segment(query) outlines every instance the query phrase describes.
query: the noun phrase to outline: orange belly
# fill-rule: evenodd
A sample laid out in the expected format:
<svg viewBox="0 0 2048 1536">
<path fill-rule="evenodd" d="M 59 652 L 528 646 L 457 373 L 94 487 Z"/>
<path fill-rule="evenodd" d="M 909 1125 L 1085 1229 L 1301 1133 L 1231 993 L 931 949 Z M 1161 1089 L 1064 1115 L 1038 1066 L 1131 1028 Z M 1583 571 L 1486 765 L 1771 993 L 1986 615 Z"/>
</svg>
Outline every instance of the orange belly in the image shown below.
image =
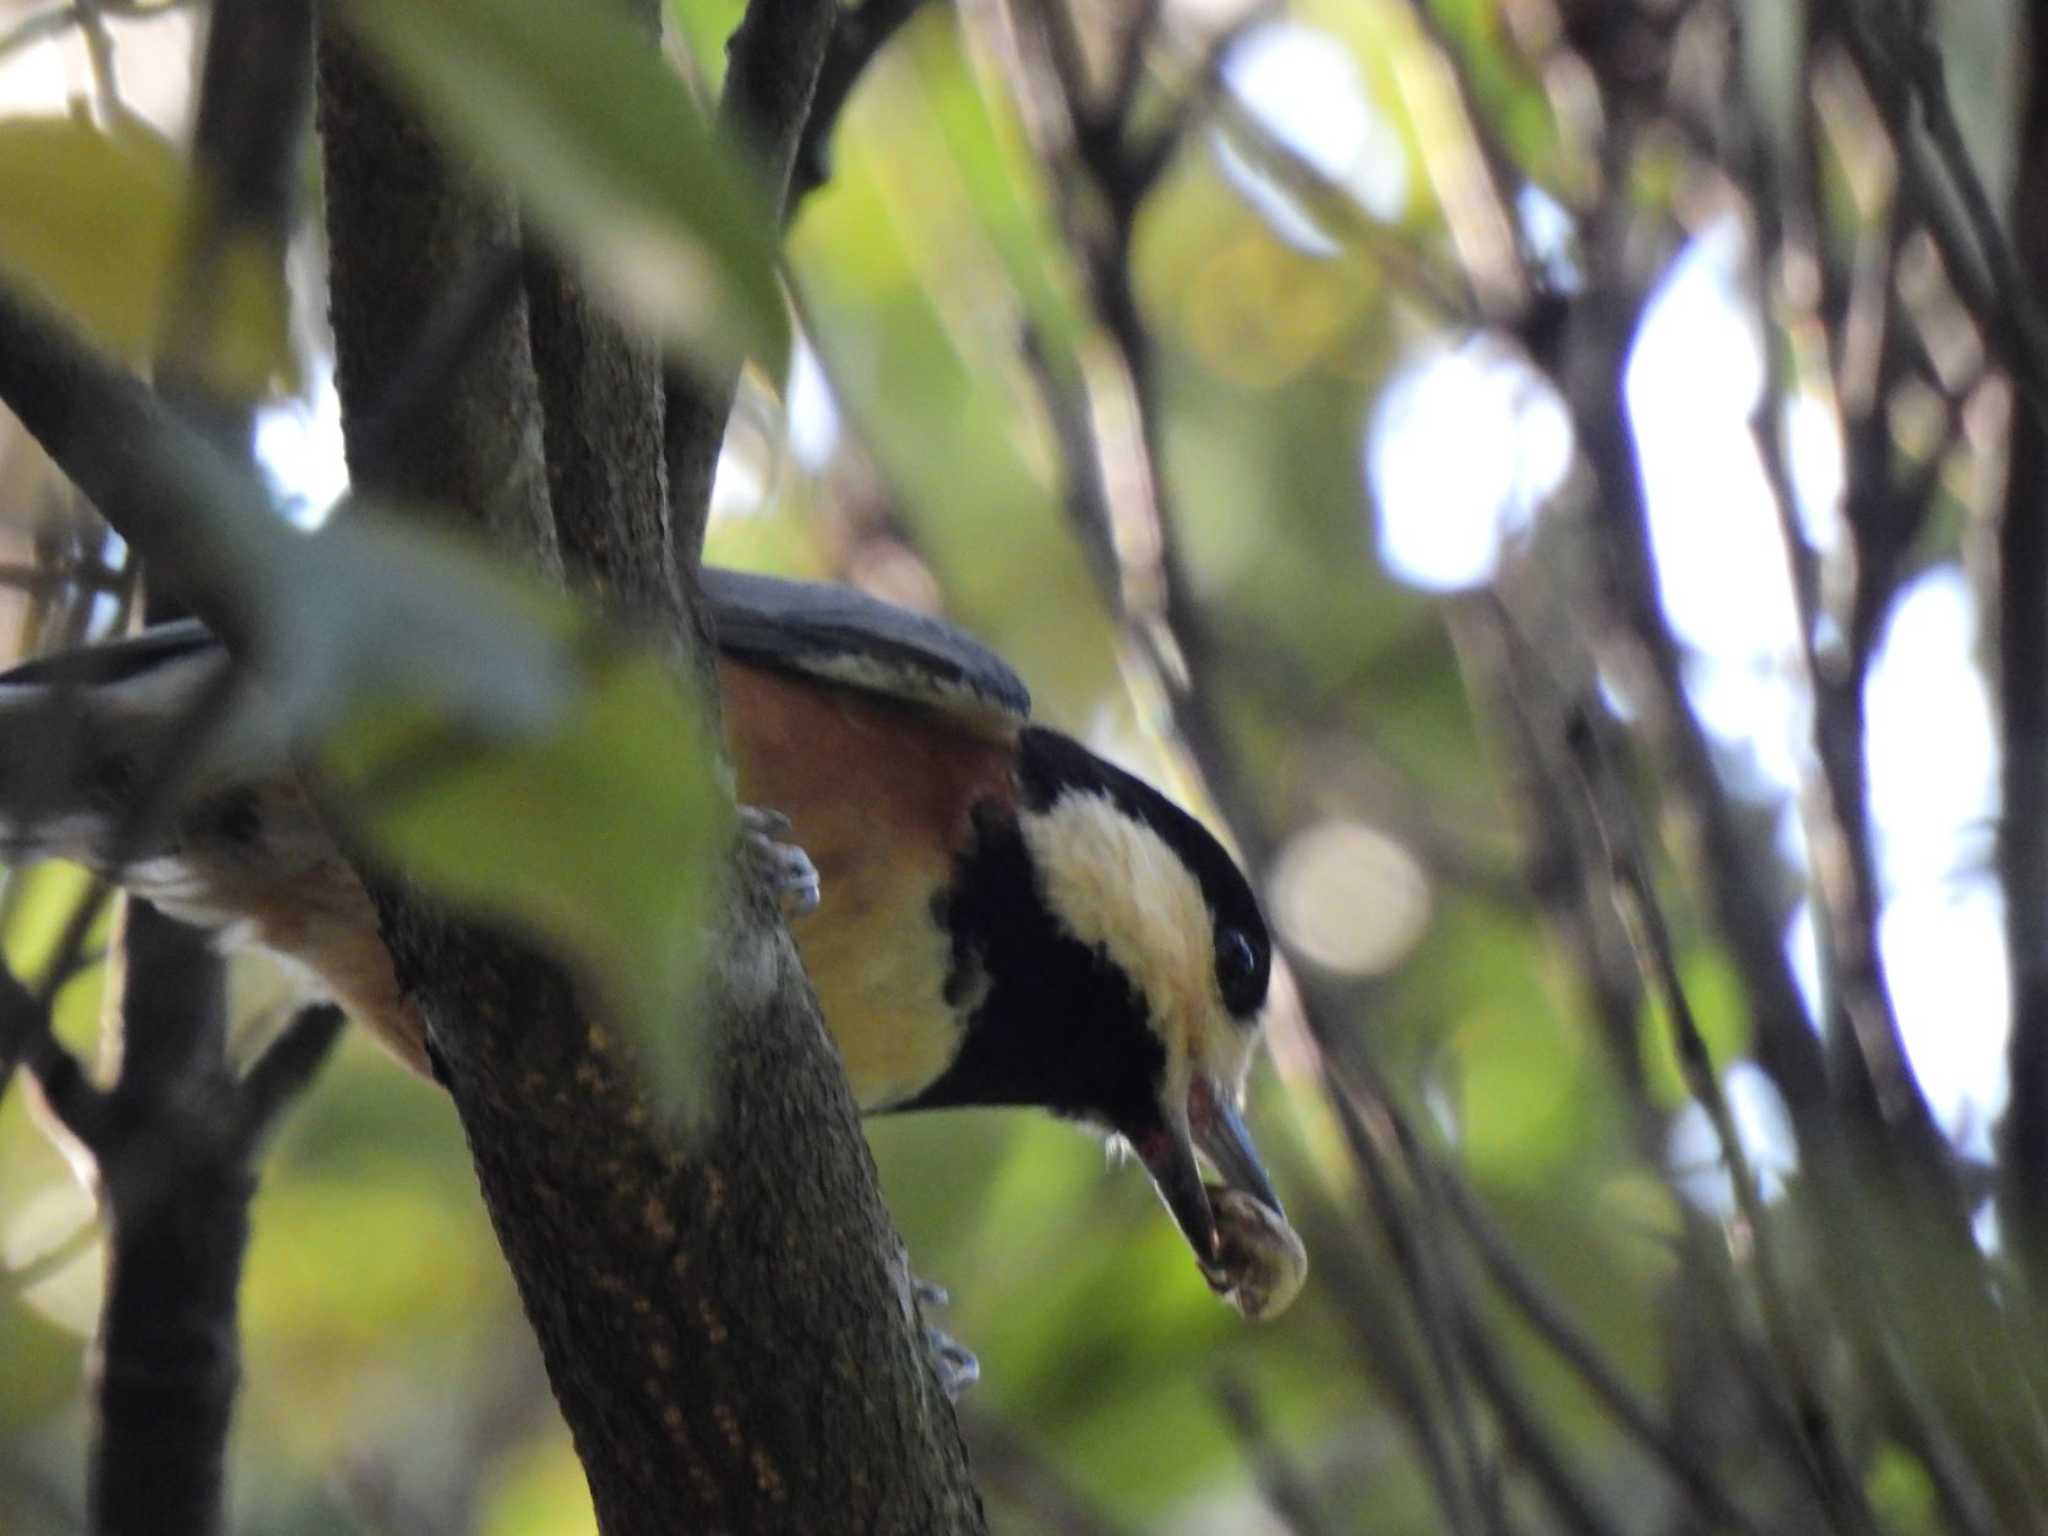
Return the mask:
<svg viewBox="0 0 2048 1536">
<path fill-rule="evenodd" d="M 957 1029 L 942 993 L 949 965 L 949 940 L 933 914 L 933 898 L 951 875 L 951 852 L 966 840 L 973 805 L 984 798 L 1013 799 L 1010 747 L 964 734 L 931 710 L 878 696 L 797 679 L 727 659 L 719 665 L 726 724 L 742 801 L 781 812 L 820 874 L 821 906 L 791 927 L 829 1027 L 838 1043 L 858 1102 L 869 1110 L 910 1098 L 945 1069 L 958 1045 Z"/>
<path fill-rule="evenodd" d="M 945 1069 L 959 1044 L 943 991 L 949 967 L 949 942 L 933 911 L 933 898 L 950 876 L 950 851 L 965 842 L 973 806 L 984 798 L 1013 799 L 1010 747 L 949 727 L 937 712 L 872 694 L 797 679 L 727 659 L 719 664 L 725 719 L 741 801 L 781 812 L 820 873 L 821 906 L 793 923 L 793 933 L 862 1108 L 881 1108 L 911 1097 Z M 322 863 L 322 888 L 230 879 L 216 870 L 205 911 L 187 914 L 212 924 L 242 924 L 249 937 L 308 966 L 346 1009 L 404 1063 L 426 1073 L 422 1024 L 398 988 L 367 894 L 338 857 Z"/>
</svg>

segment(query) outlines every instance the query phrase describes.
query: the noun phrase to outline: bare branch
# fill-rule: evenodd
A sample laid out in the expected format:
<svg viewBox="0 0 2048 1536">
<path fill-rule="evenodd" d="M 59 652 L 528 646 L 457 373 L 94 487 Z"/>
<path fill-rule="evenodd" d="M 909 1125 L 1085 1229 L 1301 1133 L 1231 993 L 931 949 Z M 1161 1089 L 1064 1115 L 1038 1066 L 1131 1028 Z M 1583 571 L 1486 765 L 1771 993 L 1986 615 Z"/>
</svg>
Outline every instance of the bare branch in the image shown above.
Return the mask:
<svg viewBox="0 0 2048 1536">
<path fill-rule="evenodd" d="M 99 1131 L 105 1107 L 104 1099 L 75 1057 L 57 1040 L 52 1030 L 47 1003 L 23 986 L 8 967 L 0 966 L 0 1093 L 4 1093 L 15 1070 L 24 1068 L 32 1075 L 58 1121 L 88 1145 Z"/>
<path fill-rule="evenodd" d="M 325 1002 L 301 1009 L 282 1029 L 243 1077 L 235 1092 L 236 1127 L 234 1138 L 252 1158 L 258 1146 L 274 1127 L 285 1110 L 302 1095 L 331 1054 L 343 1033 L 348 1019 L 341 1009 Z"/>
<path fill-rule="evenodd" d="M 1676 1434 L 1606 1360 L 1540 1280 L 1530 1272 L 1466 1186 L 1450 1169 L 1437 1169 L 1434 1184 L 1446 1207 L 1464 1230 L 1484 1268 L 1537 1334 L 1567 1363 L 1579 1381 L 1635 1441 L 1653 1455 L 1706 1521 L 1744 1536 L 1762 1536 L 1762 1527 L 1744 1511 Z"/>
<path fill-rule="evenodd" d="M 1268 1503 L 1282 1518 L 1291 1536 L 1329 1536 L 1335 1529 L 1325 1515 L 1310 1479 L 1286 1447 L 1275 1436 L 1252 1387 L 1238 1375 L 1226 1372 L 1217 1382 L 1216 1391 L 1225 1416 L 1254 1471 Z"/>
<path fill-rule="evenodd" d="M 22 49 L 73 28 L 103 30 L 103 19 L 143 20 L 174 14 L 193 5 L 196 0 L 80 0 L 80 3 L 61 5 L 32 14 L 0 37 L 0 60 Z M 93 45 L 96 55 L 104 50 L 102 41 Z M 96 57 L 92 62 L 97 71 L 99 65 Z"/>
<path fill-rule="evenodd" d="M 728 72 L 718 115 L 721 128 L 754 153 L 777 209 L 793 207 L 799 151 L 838 16 L 838 0 L 752 0 L 740 27 L 728 43 Z M 693 584 L 699 563 L 718 457 L 737 387 L 736 370 L 710 376 L 672 364 L 664 373 L 663 442 L 674 563 L 685 585 Z"/>
<path fill-rule="evenodd" d="M 874 59 L 918 10 L 922 0 L 866 0 L 857 8 L 838 11 L 794 156 L 788 202 L 791 217 L 804 199 L 830 179 L 831 140 L 846 105 Z"/>
<path fill-rule="evenodd" d="M 1489 1452 L 1482 1447 L 1460 1361 L 1467 1338 L 1460 1293 L 1446 1281 L 1432 1251 L 1429 1231 L 1398 1182 L 1392 1159 L 1381 1149 L 1374 1131 L 1354 1099 L 1326 1072 L 1326 1085 L 1355 1165 L 1363 1175 L 1372 1213 L 1382 1231 L 1422 1333 L 1437 1390 L 1442 1396 L 1457 1476 L 1452 1498 L 1443 1499 L 1444 1511 L 1458 1529 L 1499 1533 L 1506 1531 L 1498 1477 Z"/>
<path fill-rule="evenodd" d="M 2040 1196 L 2048 1187 L 2048 490 L 2048 426 L 2037 412 L 2019 412 L 2011 423 L 2004 505 L 1998 525 L 1997 599 L 1998 711 L 2002 735 L 1999 850 L 2010 961 L 2013 972 L 2012 1029 L 2008 1050 L 2010 1105 L 2001 1132 L 2000 1217 L 2009 1242 L 2029 1271 L 2037 1302 L 2048 1292 L 2048 1219 Z M 2016 159 L 2019 168 L 2013 226 L 2030 270 L 2048 271 L 2048 45 L 2038 32 L 2031 47 Z"/>
<path fill-rule="evenodd" d="M 1757 1179 L 1679 974 L 1675 952 L 1647 873 L 1632 806 L 1604 759 L 1590 717 L 1581 712 L 1567 730 L 1584 778 L 1586 792 L 1609 859 L 1616 905 L 1636 945 L 1643 972 L 1666 1015 L 1680 1069 L 1688 1089 L 1712 1125 L 1754 1256 L 1751 1270 L 1764 1322 L 1781 1375 L 1781 1388 L 1795 1407 L 1790 1420 L 1802 1426 L 1816 1492 L 1842 1531 L 1865 1533 L 1878 1529 L 1860 1480 L 1840 1443 L 1818 1384 L 1812 1353 L 1795 1324 L 1789 1290 Z"/>
<path fill-rule="evenodd" d="M 0 1290 L 14 1299 L 54 1275 L 88 1253 L 104 1238 L 105 1230 L 97 1216 L 82 1221 L 71 1233 L 23 1264 L 0 1273 Z"/>
<path fill-rule="evenodd" d="M 1841 37 L 1883 119 L 1898 154 L 1903 187 L 1914 200 L 1941 255 L 1951 283 L 1975 319 L 1984 343 L 2005 362 L 2030 409 L 2048 416 L 2048 330 L 1968 151 L 1950 103 L 1943 61 L 1926 29 L 1930 7 L 1884 6 L 1851 0 L 1838 9 Z M 1918 102 L 1935 155 L 1912 121 L 1911 105 Z M 1944 179 L 1964 205 L 1958 211 L 1943 185 Z"/>
<path fill-rule="evenodd" d="M 1053 1536 L 1128 1536 L 1127 1530 L 1073 1488 L 1045 1456 L 1003 1418 L 985 1412 L 965 1411 L 961 1421 L 979 1474 L 991 1489 L 1021 1508 L 1029 1509 Z"/>
</svg>

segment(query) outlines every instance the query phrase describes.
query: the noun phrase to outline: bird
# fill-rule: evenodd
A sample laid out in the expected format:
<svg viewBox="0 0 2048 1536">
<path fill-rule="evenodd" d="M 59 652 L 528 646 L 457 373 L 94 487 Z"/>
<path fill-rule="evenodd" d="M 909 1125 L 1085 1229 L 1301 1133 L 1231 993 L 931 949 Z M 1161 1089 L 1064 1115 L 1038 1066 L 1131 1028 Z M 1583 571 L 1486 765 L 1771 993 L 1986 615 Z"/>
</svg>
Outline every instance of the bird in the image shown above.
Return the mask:
<svg viewBox="0 0 2048 1536">
<path fill-rule="evenodd" d="M 1140 1161 L 1210 1285 L 1249 1318 L 1277 1316 L 1301 1289 L 1306 1259 L 1241 1114 L 1271 983 L 1273 944 L 1250 881 L 1216 835 L 1156 788 L 1032 717 L 1028 688 L 1003 659 L 956 627 L 851 589 L 708 566 L 700 574 L 727 740 L 757 862 L 789 896 L 793 936 L 860 1109 L 875 1114 L 970 1106 L 1035 1107 L 1106 1133 Z M 118 847 L 141 795 L 199 700 L 235 663 L 199 622 L 184 620 L 27 662 L 1 674 L 0 783 L 0 856 L 12 863 L 61 856 L 100 870 L 171 915 L 292 959 L 407 1066 L 431 1071 L 422 1025 L 402 994 L 368 894 L 320 815 L 289 740 L 257 723 L 193 765 L 181 799 L 142 846 Z"/>
</svg>

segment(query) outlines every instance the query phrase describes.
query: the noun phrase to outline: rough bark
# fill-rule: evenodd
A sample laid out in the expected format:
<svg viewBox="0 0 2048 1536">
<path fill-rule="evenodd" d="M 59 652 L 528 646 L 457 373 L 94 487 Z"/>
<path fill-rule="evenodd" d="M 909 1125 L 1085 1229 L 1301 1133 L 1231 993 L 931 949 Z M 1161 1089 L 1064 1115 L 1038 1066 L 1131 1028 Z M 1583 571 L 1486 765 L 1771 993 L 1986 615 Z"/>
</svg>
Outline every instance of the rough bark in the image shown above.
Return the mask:
<svg viewBox="0 0 2048 1536">
<path fill-rule="evenodd" d="M 751 152 L 778 206 L 789 207 L 793 171 L 819 77 L 837 25 L 845 25 L 837 0 L 754 0 L 728 47 L 728 77 L 719 112 L 720 127 Z M 737 371 L 710 372 L 698 367 L 672 364 L 667 371 L 664 411 L 665 452 L 676 561 L 686 580 L 694 580 L 704 536 L 719 450 L 736 391 Z"/>
<path fill-rule="evenodd" d="M 2048 508 L 2042 492 L 2048 481 L 2048 438 L 2037 412 L 2016 408 L 2012 418 L 2006 493 L 1998 544 L 1998 684 L 2003 739 L 2000 850 L 2012 971 L 2012 1028 L 2009 1045 L 2010 1108 L 2001 1130 L 2003 1162 L 2000 1214 L 2015 1250 L 2029 1267 L 2037 1293 L 2048 1278 L 2048 1214 L 2044 1214 L 2043 1192 L 2048 1189 Z M 2038 35 L 2029 50 L 2012 224 L 2014 243 L 2028 270 L 2039 273 L 2048 265 L 2048 63 Z"/>
<path fill-rule="evenodd" d="M 129 1046 L 102 1133 L 90 1137 L 107 1213 L 107 1289 L 94 1350 L 94 1435 L 88 1471 L 88 1516 L 95 1536 L 153 1533 L 192 1536 L 221 1529 L 226 1441 L 239 1377 L 238 1289 L 255 1178 L 229 1133 L 231 1083 L 224 1062 L 225 1015 L 209 956 L 190 945 L 187 932 L 151 913 L 128 927 L 129 987 L 121 1011 Z"/>
<path fill-rule="evenodd" d="M 468 1135 L 487 1204 L 532 1320 L 607 1536 L 679 1531 L 956 1531 L 982 1528 L 956 1425 L 929 1369 L 904 1269 L 844 1081 L 776 913 L 744 902 L 730 914 L 708 1025 L 722 1045 L 712 1121 L 697 1137 L 681 1135 L 649 1110 L 618 1045 L 554 968 L 514 944 L 459 925 L 388 887 L 379 894 L 387 935 Z M 631 602 L 665 582 L 646 498 L 661 491 L 660 438 L 645 433 L 641 392 L 655 383 L 630 342 L 545 285 L 530 284 L 495 344 L 434 399 L 431 422 L 408 422 L 350 460 L 360 486 L 457 509 L 530 559 L 603 572 L 602 588 Z M 394 375 L 430 308 L 512 232 L 500 206 L 458 187 L 341 41 L 324 46 L 321 115 L 333 231 L 334 307 L 345 423 L 374 419 L 380 382 Z M 526 329 L 535 298 L 553 317 Z M 605 419 L 605 402 L 624 405 L 627 420 Z M 667 637 L 688 653 L 688 623 Z M 637 461 L 597 465 L 596 451 Z"/>
<path fill-rule="evenodd" d="M 436 313 L 455 295 L 517 259 L 520 229 L 510 200 L 454 177 L 424 129 L 399 110 L 358 50 L 331 23 L 323 28 L 319 50 L 317 116 L 324 165 L 331 308 L 349 464 L 356 489 L 446 514 L 551 571 L 560 569 L 547 507 L 539 405 L 521 297 L 493 306 L 464 340 L 465 373 L 439 389 L 407 393 L 402 414 L 388 410 L 396 382 L 406 379 L 420 339 L 436 334 Z"/>
</svg>

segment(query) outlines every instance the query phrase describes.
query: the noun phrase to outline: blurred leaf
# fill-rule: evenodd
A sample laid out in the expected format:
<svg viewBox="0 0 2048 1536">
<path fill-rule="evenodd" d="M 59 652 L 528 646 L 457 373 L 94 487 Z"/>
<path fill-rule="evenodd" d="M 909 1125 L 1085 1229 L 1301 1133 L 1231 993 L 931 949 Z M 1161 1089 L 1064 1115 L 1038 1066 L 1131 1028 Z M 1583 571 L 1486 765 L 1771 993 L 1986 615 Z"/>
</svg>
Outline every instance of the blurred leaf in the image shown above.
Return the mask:
<svg viewBox="0 0 2048 1536">
<path fill-rule="evenodd" d="M 730 364 L 751 350 L 778 377 L 783 371 L 789 333 L 776 273 L 777 221 L 763 189 L 747 173 L 744 151 L 714 132 L 649 38 L 602 8 L 562 6 L 549 0 L 351 0 L 344 13 L 382 56 L 437 129 L 505 179 L 558 246 L 571 253 L 625 315 L 672 345 Z"/>
<path fill-rule="evenodd" d="M 189 196 L 189 181 L 177 155 L 166 143 L 136 128 L 111 134 L 70 118 L 18 118 L 0 122 L 0 267 L 68 313 L 104 344 L 131 360 L 147 354 L 156 345 Z"/>
<path fill-rule="evenodd" d="M 1942 1528 L 1935 1491 L 1924 1468 L 1908 1454 L 1892 1445 L 1880 1447 L 1867 1477 L 1867 1489 L 1873 1509 L 1893 1529 L 1904 1531 L 1930 1531 Z"/>
<path fill-rule="evenodd" d="M 262 547 L 250 550 L 259 625 L 254 658 L 265 670 L 266 702 L 295 734 L 311 732 L 339 718 L 362 696 L 406 695 L 490 734 L 521 735 L 553 727 L 572 703 L 581 682 L 569 648 L 568 601 L 500 554 L 432 526 L 426 517 L 385 514 L 357 504 L 309 538 L 279 521 L 266 504 L 245 533 L 263 533 Z"/>
<path fill-rule="evenodd" d="M 258 400 L 275 389 L 296 394 L 303 388 L 290 340 L 289 296 L 279 277 L 280 253 L 266 236 L 245 231 L 226 233 L 208 278 L 213 290 L 207 301 L 211 332 L 196 342 L 190 366 L 214 393 L 233 400 Z M 180 294 L 181 302 L 192 303 L 191 295 Z"/>
<path fill-rule="evenodd" d="M 0 264 L 8 275 L 62 310 L 107 348 L 133 361 L 157 352 L 169 327 L 200 321 L 189 349 L 195 373 L 231 398 L 257 399 L 292 370 L 287 300 L 275 251 L 259 237 L 226 240 L 203 295 L 178 293 L 188 236 L 200 207 L 184 164 L 168 144 L 136 125 L 104 130 L 71 118 L 0 119 Z"/>
<path fill-rule="evenodd" d="M 492 737 L 396 693 L 371 698 L 327 741 L 322 764 L 371 846 L 435 893 L 554 945 L 629 1029 L 662 1097 L 684 1109 L 703 1080 L 702 1043 L 694 1005 L 714 887 L 729 842 L 702 722 L 661 654 L 599 641 L 575 703 L 556 724 L 538 733 Z"/>
</svg>

